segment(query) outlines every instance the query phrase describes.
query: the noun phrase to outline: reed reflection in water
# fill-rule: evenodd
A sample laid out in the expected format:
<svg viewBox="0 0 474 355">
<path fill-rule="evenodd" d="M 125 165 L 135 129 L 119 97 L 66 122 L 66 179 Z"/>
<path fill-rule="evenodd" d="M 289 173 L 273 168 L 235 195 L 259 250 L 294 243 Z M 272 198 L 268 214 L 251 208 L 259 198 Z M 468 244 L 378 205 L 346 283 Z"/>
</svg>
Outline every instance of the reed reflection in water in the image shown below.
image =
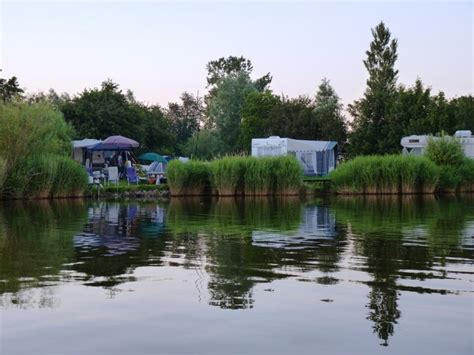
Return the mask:
<svg viewBox="0 0 474 355">
<path fill-rule="evenodd" d="M 187 301 L 227 310 L 247 310 L 249 318 L 264 297 L 262 293 L 291 294 L 293 288 L 305 296 L 332 306 L 340 322 L 345 322 L 347 312 L 336 305 L 349 307 L 344 301 L 347 296 L 359 301 L 359 307 L 351 304 L 349 311 L 358 313 L 360 321 L 367 320 L 383 346 L 388 346 L 405 314 L 401 302 L 412 294 L 419 295 L 422 306 L 439 303 L 435 296 L 445 296 L 447 311 L 454 297 L 463 304 L 469 306 L 464 300 L 472 296 L 472 265 L 474 258 L 474 202 L 472 198 L 447 198 L 441 199 L 413 197 L 357 198 L 352 197 L 302 202 L 298 199 L 172 199 L 169 204 L 136 201 L 127 203 L 70 201 L 11 203 L 0 208 L 0 299 L 2 309 L 61 308 L 61 289 L 75 285 L 105 289 L 107 295 L 103 300 L 120 297 L 124 287 L 140 290 L 140 285 L 153 279 L 151 270 L 188 270 L 189 274 L 170 273 L 171 277 L 193 282 L 195 292 L 187 297 Z M 294 312 L 306 312 L 304 304 L 299 305 L 295 294 Z M 321 327 L 325 327 L 308 308 L 308 314 Z M 460 324 L 466 324 L 467 313 L 464 318 L 458 315 Z M 409 312 L 420 312 L 420 318 L 426 314 L 411 307 Z M 360 298 L 362 287 L 366 288 L 365 299 Z M 453 319 L 445 312 L 439 318 Z M 473 344 L 464 339 L 464 349 Z"/>
</svg>

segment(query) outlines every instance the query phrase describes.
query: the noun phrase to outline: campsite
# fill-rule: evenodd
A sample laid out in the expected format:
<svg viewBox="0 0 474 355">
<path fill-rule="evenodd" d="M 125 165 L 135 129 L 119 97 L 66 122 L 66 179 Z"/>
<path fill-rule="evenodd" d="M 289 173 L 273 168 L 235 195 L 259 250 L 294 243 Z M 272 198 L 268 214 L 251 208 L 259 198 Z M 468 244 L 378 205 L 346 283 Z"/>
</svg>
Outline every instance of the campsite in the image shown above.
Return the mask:
<svg viewBox="0 0 474 355">
<path fill-rule="evenodd" d="M 474 238 L 474 110 L 472 32 L 474 3 L 467 1 L 454 2 L 202 1 L 37 1 L 2 1 L 0 11 L 0 354 L 14 355 L 152 355 L 289 355 L 293 354 L 364 355 L 474 354 L 473 324 Z"/>
</svg>

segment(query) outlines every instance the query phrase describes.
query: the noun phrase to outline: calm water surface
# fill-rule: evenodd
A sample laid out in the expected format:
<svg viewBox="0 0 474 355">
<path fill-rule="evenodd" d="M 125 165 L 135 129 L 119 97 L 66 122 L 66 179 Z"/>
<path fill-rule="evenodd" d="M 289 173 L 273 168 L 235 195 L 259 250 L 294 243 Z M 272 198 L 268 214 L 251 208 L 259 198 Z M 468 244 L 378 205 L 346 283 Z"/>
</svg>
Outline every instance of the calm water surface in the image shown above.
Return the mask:
<svg viewBox="0 0 474 355">
<path fill-rule="evenodd" d="M 472 354 L 474 350 L 474 197 L 437 199 L 431 198 L 343 198 L 305 202 L 297 200 L 173 200 L 165 205 L 152 202 L 93 202 L 75 201 L 11 203 L 0 206 L 0 354 L 380 354 Z"/>
</svg>

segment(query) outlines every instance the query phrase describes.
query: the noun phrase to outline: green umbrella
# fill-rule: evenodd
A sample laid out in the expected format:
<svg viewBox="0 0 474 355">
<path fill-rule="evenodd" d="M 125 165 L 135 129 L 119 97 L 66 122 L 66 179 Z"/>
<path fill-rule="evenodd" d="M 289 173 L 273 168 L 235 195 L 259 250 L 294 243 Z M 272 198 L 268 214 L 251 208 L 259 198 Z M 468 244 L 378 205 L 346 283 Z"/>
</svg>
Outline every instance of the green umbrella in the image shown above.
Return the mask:
<svg viewBox="0 0 474 355">
<path fill-rule="evenodd" d="M 166 159 L 164 158 L 160 155 L 156 153 L 151 152 L 147 152 L 139 156 L 138 159 L 140 160 L 152 162 L 160 162 L 167 163 Z"/>
</svg>

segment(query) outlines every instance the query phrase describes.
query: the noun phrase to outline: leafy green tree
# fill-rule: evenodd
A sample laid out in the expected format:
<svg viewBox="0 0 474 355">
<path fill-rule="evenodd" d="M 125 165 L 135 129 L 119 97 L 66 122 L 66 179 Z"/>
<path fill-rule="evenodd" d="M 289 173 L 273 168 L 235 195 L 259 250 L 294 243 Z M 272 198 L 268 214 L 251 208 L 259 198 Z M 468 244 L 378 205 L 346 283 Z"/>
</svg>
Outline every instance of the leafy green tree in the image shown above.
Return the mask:
<svg viewBox="0 0 474 355">
<path fill-rule="evenodd" d="M 212 88 L 215 85 L 222 79 L 230 77 L 236 77 L 245 72 L 249 77 L 253 70 L 253 66 L 250 60 L 243 57 L 230 56 L 226 58 L 222 57 L 217 60 L 211 61 L 207 64 L 206 68 L 208 72 L 207 80 L 208 86 Z M 255 81 L 256 87 L 259 91 L 264 91 L 273 80 L 269 72 Z"/>
<path fill-rule="evenodd" d="M 328 80 L 324 78 L 318 88 L 314 103 L 314 112 L 316 116 L 316 119 L 320 128 L 320 133 L 317 139 L 326 140 L 331 140 L 339 142 L 340 144 L 344 144 L 347 138 L 347 129 L 345 119 L 342 112 L 343 107 L 338 96 Z"/>
<path fill-rule="evenodd" d="M 366 154 L 382 154 L 394 151 L 400 149 L 395 142 L 387 139 L 391 125 L 390 112 L 396 96 L 396 87 L 398 71 L 394 68 L 398 56 L 397 51 L 397 39 L 391 39 L 391 33 L 382 21 L 372 30 L 373 40 L 367 53 L 367 58 L 364 63 L 369 75 L 367 82 L 367 87 L 363 98 L 354 102 L 349 108 L 349 112 L 353 116 L 352 131 L 350 138 L 350 151 L 351 155 Z"/>
<path fill-rule="evenodd" d="M 181 103 L 169 103 L 168 107 L 165 111 L 165 115 L 170 124 L 176 139 L 176 153 L 181 156 L 183 147 L 186 143 L 200 128 L 205 119 L 205 110 L 203 100 L 198 96 L 194 96 L 186 92 L 181 95 Z"/>
<path fill-rule="evenodd" d="M 217 133 L 215 129 L 207 129 L 205 128 L 195 133 L 186 143 L 183 149 L 184 154 L 190 157 L 205 160 L 209 160 L 217 156 L 223 151 L 222 144 Z"/>
<path fill-rule="evenodd" d="M 280 111 L 281 101 L 280 97 L 273 94 L 269 91 L 262 92 L 252 91 L 246 96 L 244 105 L 242 109 L 242 121 L 241 146 L 244 151 L 249 151 L 252 138 L 265 137 L 272 135 L 276 132 L 274 124 Z"/>
<path fill-rule="evenodd" d="M 313 102 L 309 97 L 301 96 L 296 98 L 290 99 L 286 97 L 282 97 L 282 104 L 280 108 L 280 112 L 277 115 L 277 119 L 273 121 L 273 126 L 275 127 L 274 134 L 295 139 L 315 140 L 320 137 L 321 133 L 320 125 L 315 114 L 315 107 Z"/>
<path fill-rule="evenodd" d="M 103 139 L 111 135 L 123 135 L 141 142 L 141 150 L 170 150 L 174 140 L 161 110 L 157 105 L 149 107 L 137 102 L 130 91 L 125 94 L 120 90 L 118 84 L 109 80 L 102 83 L 101 88 L 87 89 L 63 105 L 62 110 L 67 121 L 75 127 L 78 137 L 98 138 Z"/>
<path fill-rule="evenodd" d="M 451 110 L 455 118 L 455 125 L 454 130 L 464 130 L 469 129 L 474 130 L 474 97 L 471 95 L 467 96 L 463 96 L 454 99 L 450 101 Z"/>
<path fill-rule="evenodd" d="M 250 93 L 256 90 L 255 86 L 248 74 L 244 72 L 240 72 L 236 77 L 227 77 L 218 81 L 215 87 L 215 91 L 209 102 L 208 109 L 209 115 L 215 124 L 216 130 L 223 144 L 223 153 L 233 153 L 239 150 L 239 145 L 241 130 L 242 108 L 244 104 L 246 96 Z"/>
<path fill-rule="evenodd" d="M 4 103 L 5 103 L 14 99 L 15 98 L 21 98 L 23 93 L 24 93 L 24 90 L 20 88 L 17 78 L 14 76 L 9 79 L 6 79 L 0 78 L 0 96 L 3 102 Z"/>
</svg>

